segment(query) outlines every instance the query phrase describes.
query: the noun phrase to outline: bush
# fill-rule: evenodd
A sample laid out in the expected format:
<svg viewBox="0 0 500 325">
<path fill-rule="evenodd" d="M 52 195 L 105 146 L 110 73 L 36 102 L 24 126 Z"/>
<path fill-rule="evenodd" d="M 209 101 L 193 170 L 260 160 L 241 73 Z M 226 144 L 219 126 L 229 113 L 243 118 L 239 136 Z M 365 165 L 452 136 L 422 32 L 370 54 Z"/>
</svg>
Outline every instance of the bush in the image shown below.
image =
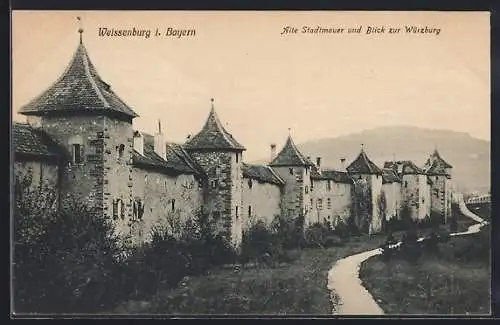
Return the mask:
<svg viewBox="0 0 500 325">
<path fill-rule="evenodd" d="M 260 262 L 267 264 L 271 264 L 275 262 L 279 262 L 283 260 L 285 256 L 285 252 L 279 235 L 268 228 L 263 221 L 259 221 L 246 230 L 243 234 L 240 259 L 241 263 L 247 263 L 251 261 Z"/>
<path fill-rule="evenodd" d="M 321 248 L 341 245 L 342 243 L 340 236 L 338 236 L 334 230 L 329 229 L 327 225 L 316 222 L 307 228 L 304 234 L 304 245 L 307 247 L 319 247 Z"/>
<path fill-rule="evenodd" d="M 281 215 L 277 215 L 274 219 L 271 225 L 271 231 L 277 235 L 278 240 L 285 249 L 299 248 L 303 245 L 304 235 L 304 223 L 305 219 L 303 215 L 294 218 Z"/>
<path fill-rule="evenodd" d="M 29 180 L 26 178 L 16 181 L 16 204 L 14 208 L 15 231 L 14 236 L 14 295 L 16 312 L 85 312 L 97 310 L 114 300 L 113 292 L 106 287 L 116 268 L 116 262 L 120 252 L 119 242 L 115 236 L 112 223 L 96 211 L 73 200 L 68 200 L 67 208 L 58 211 L 47 210 L 40 198 L 48 194 L 34 191 L 28 186 Z"/>
</svg>

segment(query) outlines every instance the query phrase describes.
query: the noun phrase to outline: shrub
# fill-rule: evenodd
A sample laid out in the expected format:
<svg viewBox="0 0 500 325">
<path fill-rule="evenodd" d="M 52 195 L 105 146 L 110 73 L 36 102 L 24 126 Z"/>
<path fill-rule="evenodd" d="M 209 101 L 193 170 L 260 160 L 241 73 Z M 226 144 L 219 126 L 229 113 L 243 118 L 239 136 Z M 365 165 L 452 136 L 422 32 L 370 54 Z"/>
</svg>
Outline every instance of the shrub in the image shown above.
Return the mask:
<svg viewBox="0 0 500 325">
<path fill-rule="evenodd" d="M 274 219 L 271 225 L 271 230 L 277 235 L 277 239 L 283 247 L 287 249 L 298 248 L 302 246 L 304 237 L 304 223 L 305 219 L 302 214 L 295 218 L 282 215 L 277 215 Z"/>
<path fill-rule="evenodd" d="M 113 291 L 106 288 L 116 268 L 116 262 L 120 250 L 112 223 L 96 211 L 71 199 L 67 203 L 65 209 L 50 212 L 37 209 L 36 199 L 29 195 L 30 189 L 23 188 L 27 183 L 22 181 L 16 184 L 16 206 L 14 210 L 15 227 L 14 242 L 14 281 L 16 312 L 84 312 L 96 310 L 105 306 L 114 300 Z M 29 225 L 35 225 L 36 235 L 26 230 Z"/>
<path fill-rule="evenodd" d="M 243 263 L 247 263 L 251 261 L 262 262 L 266 264 L 273 264 L 271 263 L 282 261 L 285 255 L 282 243 L 278 234 L 267 227 L 264 222 L 258 221 L 247 230 L 243 234 L 240 259 Z"/>
<path fill-rule="evenodd" d="M 307 247 L 319 247 L 323 248 L 324 246 L 325 237 L 328 236 L 329 232 L 330 232 L 328 228 L 323 224 L 316 222 L 311 225 L 305 230 L 304 237 L 304 242 Z"/>
<path fill-rule="evenodd" d="M 307 228 L 304 234 L 304 245 L 307 247 L 319 247 L 321 248 L 341 245 L 342 243 L 341 237 L 337 235 L 335 231 L 328 228 L 327 225 L 316 222 Z"/>
</svg>

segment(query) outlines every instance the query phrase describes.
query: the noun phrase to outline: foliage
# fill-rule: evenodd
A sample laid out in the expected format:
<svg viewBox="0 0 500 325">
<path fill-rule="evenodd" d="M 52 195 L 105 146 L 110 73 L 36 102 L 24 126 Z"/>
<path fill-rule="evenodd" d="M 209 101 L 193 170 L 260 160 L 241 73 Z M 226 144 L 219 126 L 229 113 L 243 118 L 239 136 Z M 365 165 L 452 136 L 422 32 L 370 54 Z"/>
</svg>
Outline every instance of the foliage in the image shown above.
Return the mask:
<svg viewBox="0 0 500 325">
<path fill-rule="evenodd" d="M 14 272 L 15 306 L 16 312 L 92 312 L 111 307 L 122 300 L 143 298 L 149 296 L 163 286 L 171 287 L 177 285 L 181 279 L 187 275 L 201 274 L 212 266 L 233 262 L 235 258 L 234 251 L 225 239 L 215 233 L 215 223 L 211 217 L 203 213 L 197 213 L 177 231 L 178 238 L 174 237 L 171 224 L 158 225 L 152 229 L 151 242 L 140 247 L 131 247 L 129 238 L 116 236 L 112 221 L 105 218 L 101 212 L 88 207 L 71 198 L 66 199 L 64 207 L 59 210 L 53 208 L 55 195 L 50 187 L 44 188 L 42 192 L 32 185 L 32 175 L 18 176 L 15 187 L 14 224 Z"/>
<path fill-rule="evenodd" d="M 278 241 L 282 244 L 284 249 L 300 248 L 303 243 L 304 227 L 304 223 L 305 219 L 304 215 L 300 215 L 296 217 L 290 217 L 283 215 L 276 215 L 271 225 L 271 230 L 278 236 Z"/>
<path fill-rule="evenodd" d="M 246 263 L 253 261 L 270 265 L 271 264 L 285 260 L 285 250 L 278 234 L 269 229 L 263 221 L 257 221 L 257 222 L 244 231 L 242 241 L 241 253 L 239 258 L 242 263 Z"/>
<path fill-rule="evenodd" d="M 458 221 L 460 213 L 458 203 L 454 202 L 451 205 L 451 216 L 449 222 L 450 227 L 450 231 L 454 232 L 458 230 Z"/>
<path fill-rule="evenodd" d="M 46 208 L 53 203 L 45 201 L 47 197 L 51 198 L 55 195 L 50 188 L 44 188 L 45 193 L 35 192 L 31 186 L 30 174 L 17 179 L 15 186 L 14 227 L 14 290 L 15 308 L 17 312 L 54 312 L 87 311 L 102 307 L 105 301 L 112 300 L 113 291 L 107 290 L 103 284 L 108 282 L 115 269 L 120 250 L 119 243 L 114 234 L 113 225 L 94 210 L 80 204 L 72 199 L 68 199 L 64 209 L 58 211 Z"/>
<path fill-rule="evenodd" d="M 304 243 L 306 247 L 312 247 L 310 248 L 318 247 L 322 248 L 334 246 L 337 246 L 341 244 L 341 238 L 337 235 L 335 231 L 327 227 L 327 225 L 318 222 L 309 226 L 306 230 L 304 234 Z"/>
</svg>

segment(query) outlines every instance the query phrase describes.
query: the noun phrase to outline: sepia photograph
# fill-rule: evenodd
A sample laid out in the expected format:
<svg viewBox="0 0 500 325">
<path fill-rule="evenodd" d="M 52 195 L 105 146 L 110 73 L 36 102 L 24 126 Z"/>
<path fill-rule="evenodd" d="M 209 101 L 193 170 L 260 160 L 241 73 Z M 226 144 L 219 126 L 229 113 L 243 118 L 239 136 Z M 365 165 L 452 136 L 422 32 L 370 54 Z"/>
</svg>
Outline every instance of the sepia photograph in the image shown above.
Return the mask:
<svg viewBox="0 0 500 325">
<path fill-rule="evenodd" d="M 388 11 L 43 11 L 12 10 L 11 203 L 11 316 L 37 317 L 45 315 L 150 316 L 332 316 L 491 316 L 490 67 L 490 12 Z"/>
</svg>

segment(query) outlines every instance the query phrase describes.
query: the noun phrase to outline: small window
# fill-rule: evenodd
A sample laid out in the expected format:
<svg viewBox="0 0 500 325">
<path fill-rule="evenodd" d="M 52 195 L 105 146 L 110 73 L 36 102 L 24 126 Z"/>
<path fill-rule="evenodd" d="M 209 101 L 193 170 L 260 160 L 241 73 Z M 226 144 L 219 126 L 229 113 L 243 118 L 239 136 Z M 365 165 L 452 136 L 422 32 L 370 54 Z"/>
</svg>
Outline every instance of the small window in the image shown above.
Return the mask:
<svg viewBox="0 0 500 325">
<path fill-rule="evenodd" d="M 331 209 L 331 198 L 328 198 L 327 201 L 327 208 L 330 209 Z"/>
<path fill-rule="evenodd" d="M 213 189 L 217 188 L 218 184 L 218 180 L 211 180 L 211 186 Z"/>
<path fill-rule="evenodd" d="M 142 218 L 144 211 L 144 205 L 141 200 L 137 200 L 133 202 L 133 219 L 142 219 Z"/>
<path fill-rule="evenodd" d="M 83 146 L 79 144 L 73 144 L 72 147 L 73 162 L 77 164 L 82 163 L 83 151 Z"/>
<path fill-rule="evenodd" d="M 322 199 L 317 199 L 317 208 L 318 210 L 322 210 Z"/>
<path fill-rule="evenodd" d="M 239 210 L 237 205 L 235 208 L 236 219 L 237 218 L 239 217 Z"/>
<path fill-rule="evenodd" d="M 308 194 L 309 192 L 309 187 L 307 186 L 305 186 L 305 193 Z"/>
<path fill-rule="evenodd" d="M 404 184 L 405 188 L 407 188 L 408 184 L 407 180 L 406 182 L 405 180 L 405 186 Z"/>
<path fill-rule="evenodd" d="M 438 176 L 435 176 L 435 180 L 438 181 Z"/>
<path fill-rule="evenodd" d="M 120 144 L 117 148 L 118 152 L 118 158 L 122 158 L 124 153 L 125 148 L 124 144 Z"/>
<path fill-rule="evenodd" d="M 249 179 L 248 181 L 248 185 L 249 189 L 252 189 L 253 184 L 252 179 Z"/>
<path fill-rule="evenodd" d="M 236 158 L 235 156 L 236 162 L 237 164 L 239 161 L 239 155 L 240 154 L 236 153 Z"/>
<path fill-rule="evenodd" d="M 171 202 L 171 210 L 174 211 L 175 211 L 175 199 L 172 199 Z"/>
<path fill-rule="evenodd" d="M 118 200 L 113 200 L 112 203 L 112 212 L 113 220 L 116 220 L 118 217 Z"/>
<path fill-rule="evenodd" d="M 248 207 L 248 216 L 252 216 L 252 207 L 250 204 Z"/>
<path fill-rule="evenodd" d="M 291 176 L 292 175 L 294 174 L 293 168 L 289 168 L 289 172 Z"/>
<path fill-rule="evenodd" d="M 311 197 L 310 202 L 312 208 L 313 205 L 313 200 Z"/>
<path fill-rule="evenodd" d="M 332 186 L 331 185 L 331 180 L 328 180 L 327 183 L 327 191 L 331 191 Z"/>
</svg>

